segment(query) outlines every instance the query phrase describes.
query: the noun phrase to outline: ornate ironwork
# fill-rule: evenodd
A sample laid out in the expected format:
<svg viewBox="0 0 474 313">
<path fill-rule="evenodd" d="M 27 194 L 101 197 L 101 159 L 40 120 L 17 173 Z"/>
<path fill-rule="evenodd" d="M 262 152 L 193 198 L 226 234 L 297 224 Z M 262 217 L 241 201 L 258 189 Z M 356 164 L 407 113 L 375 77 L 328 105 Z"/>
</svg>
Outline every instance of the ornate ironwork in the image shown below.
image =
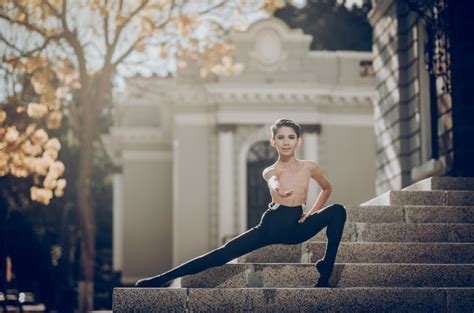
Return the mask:
<svg viewBox="0 0 474 313">
<path fill-rule="evenodd" d="M 441 89 L 441 93 L 451 93 L 451 87 L 450 52 L 450 42 L 448 34 L 448 0 L 406 0 L 410 9 L 416 12 L 425 22 L 428 39 L 425 45 L 425 63 L 430 74 L 438 78 L 442 78 L 443 82 Z"/>
</svg>

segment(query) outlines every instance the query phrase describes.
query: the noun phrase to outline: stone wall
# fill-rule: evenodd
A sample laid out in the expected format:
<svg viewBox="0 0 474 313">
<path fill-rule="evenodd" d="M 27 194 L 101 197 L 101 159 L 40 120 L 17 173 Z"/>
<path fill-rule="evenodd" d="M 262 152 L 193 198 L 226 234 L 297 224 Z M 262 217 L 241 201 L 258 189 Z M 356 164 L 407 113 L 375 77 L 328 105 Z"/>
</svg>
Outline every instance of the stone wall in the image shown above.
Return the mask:
<svg viewBox="0 0 474 313">
<path fill-rule="evenodd" d="M 441 79 L 430 77 L 425 62 L 425 44 L 428 38 L 425 21 L 418 17 L 417 13 L 409 9 L 406 0 L 394 0 L 392 1 L 374 1 L 374 8 L 369 14 L 369 19 L 374 29 L 373 45 L 374 55 L 374 68 L 378 95 L 374 105 L 375 121 L 375 132 L 377 139 L 376 189 L 378 194 L 390 190 L 403 188 L 412 183 L 433 175 L 444 175 L 452 169 L 453 157 L 453 128 L 451 96 L 442 91 Z M 433 114 L 431 108 L 431 97 L 436 97 L 436 108 Z M 432 118 L 436 119 L 437 134 L 431 123 Z M 436 137 L 432 143 L 432 136 Z"/>
<path fill-rule="evenodd" d="M 399 189 L 411 183 L 411 168 L 420 164 L 421 152 L 420 131 L 420 72 L 417 21 L 415 13 L 409 11 L 404 1 L 379 1 L 370 14 L 370 20 L 374 30 L 373 48 L 374 52 L 374 70 L 376 74 L 376 83 L 378 96 L 374 106 L 375 128 L 377 157 L 376 166 L 376 190 L 377 194 L 393 189 Z"/>
</svg>

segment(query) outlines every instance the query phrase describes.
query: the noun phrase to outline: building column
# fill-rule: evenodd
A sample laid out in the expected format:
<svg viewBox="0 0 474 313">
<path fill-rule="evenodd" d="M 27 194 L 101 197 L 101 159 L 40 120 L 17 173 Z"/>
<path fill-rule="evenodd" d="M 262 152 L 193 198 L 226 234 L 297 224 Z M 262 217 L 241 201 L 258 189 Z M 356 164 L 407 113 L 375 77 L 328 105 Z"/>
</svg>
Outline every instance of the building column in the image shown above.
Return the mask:
<svg viewBox="0 0 474 313">
<path fill-rule="evenodd" d="M 173 266 L 179 265 L 179 248 L 177 239 L 179 235 L 180 231 L 179 222 L 180 197 L 179 190 L 179 154 L 179 140 L 175 138 L 172 142 L 173 149 L 172 174 L 172 233 L 171 237 L 172 245 L 172 262 Z"/>
<path fill-rule="evenodd" d="M 319 161 L 319 135 L 321 127 L 320 125 L 302 125 L 302 137 L 303 153 L 304 159 L 309 160 L 315 161 L 317 164 Z M 308 193 L 306 202 L 309 208 L 314 204 L 321 189 L 315 181 L 311 179 L 308 188 Z"/>
<path fill-rule="evenodd" d="M 234 234 L 234 194 L 234 158 L 233 145 L 234 127 L 229 125 L 220 125 L 218 128 L 218 145 L 219 149 L 218 164 L 218 240 L 220 242 L 228 236 Z"/>
<path fill-rule="evenodd" d="M 118 173 L 113 175 L 113 250 L 113 271 L 121 271 L 123 263 L 123 204 L 122 200 L 123 194 L 123 187 L 122 174 Z"/>
</svg>

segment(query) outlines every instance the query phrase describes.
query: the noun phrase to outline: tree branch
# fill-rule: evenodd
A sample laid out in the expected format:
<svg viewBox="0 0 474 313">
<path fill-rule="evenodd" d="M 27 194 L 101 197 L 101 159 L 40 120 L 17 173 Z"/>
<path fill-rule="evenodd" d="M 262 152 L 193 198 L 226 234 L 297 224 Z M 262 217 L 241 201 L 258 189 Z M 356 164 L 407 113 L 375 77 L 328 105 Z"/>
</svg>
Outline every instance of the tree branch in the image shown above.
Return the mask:
<svg viewBox="0 0 474 313">
<path fill-rule="evenodd" d="M 104 37 L 106 49 L 108 49 L 110 44 L 109 33 L 109 24 L 108 26 L 109 20 L 109 14 L 105 14 L 103 18 L 103 20 L 104 26 L 103 24 L 104 30 Z M 106 0 L 105 5 L 107 5 L 107 1 Z"/>
<path fill-rule="evenodd" d="M 145 39 L 145 37 L 139 36 L 131 46 L 114 62 L 113 63 L 113 67 L 115 67 L 119 64 L 127 57 L 131 54 L 136 47 L 137 45 L 140 41 Z M 157 30 L 162 28 L 167 24 L 170 22 L 173 10 L 176 4 L 174 0 L 172 3 L 168 12 L 168 15 L 165 21 L 157 25 L 155 24 L 153 25 L 152 30 Z"/>
<path fill-rule="evenodd" d="M 222 6 L 226 3 L 228 2 L 228 0 L 224 0 L 220 2 L 215 5 L 211 6 L 208 8 L 198 13 L 198 15 L 202 15 L 210 12 Z"/>
<path fill-rule="evenodd" d="M 71 45 L 75 51 L 76 51 L 75 45 L 79 44 L 80 47 L 80 45 L 76 37 L 75 38 L 75 33 L 71 32 L 68 26 L 67 19 L 66 20 L 67 4 L 67 0 L 63 0 L 62 5 L 62 11 L 60 12 L 47 0 L 43 0 L 43 3 L 48 6 L 51 10 L 56 16 L 58 18 L 61 20 L 61 24 L 63 28 L 64 36 L 66 39 Z M 77 43 L 73 45 L 72 41 L 76 41 Z"/>
<path fill-rule="evenodd" d="M 116 27 L 116 30 L 114 38 L 112 43 L 109 48 L 106 52 L 106 55 L 104 61 L 104 67 L 105 67 L 111 64 L 112 60 L 113 53 L 114 53 L 120 37 L 121 33 L 123 30 L 136 14 L 138 13 L 148 4 L 149 0 L 143 0 L 139 6 L 125 19 L 123 23 Z"/>
<path fill-rule="evenodd" d="M 183 2 L 179 5 L 178 14 L 180 16 L 182 15 L 182 11 L 185 5 L 187 0 L 183 0 Z"/>
<path fill-rule="evenodd" d="M 61 14 L 60 13 L 48 0 L 43 0 L 43 4 L 49 7 L 50 9 L 54 14 L 55 15 L 59 18 Z"/>
<path fill-rule="evenodd" d="M 121 13 L 123 8 L 123 0 L 120 0 L 119 3 L 119 8 L 118 12 Z"/>
<path fill-rule="evenodd" d="M 82 46 L 77 37 L 77 31 L 75 30 L 72 32 L 69 28 L 66 17 L 67 11 L 67 0 L 63 0 L 62 7 L 62 11 L 60 12 L 47 0 L 42 0 L 53 12 L 58 18 L 60 18 L 63 29 L 64 34 L 63 36 L 66 40 L 71 46 L 75 52 L 76 57 L 79 65 L 80 81 L 84 88 L 87 84 L 88 80 L 85 54 Z"/>
<path fill-rule="evenodd" d="M 0 41 L 4 42 L 7 46 L 20 53 L 20 54 L 24 52 L 23 51 L 19 49 L 13 44 L 4 37 L 3 34 L 0 33 Z"/>
<path fill-rule="evenodd" d="M 28 51 L 23 51 L 18 48 L 13 44 L 6 39 L 1 33 L 0 36 L 0 40 L 2 41 L 8 46 L 12 48 L 18 52 L 20 54 L 16 57 L 20 58 L 24 57 L 26 58 L 31 56 L 34 54 L 43 50 L 48 46 L 51 41 L 60 39 L 62 36 L 62 34 L 49 37 L 47 37 L 42 45 L 38 47 Z"/>
<path fill-rule="evenodd" d="M 145 37 L 140 37 L 135 40 L 135 41 L 118 59 L 114 62 L 112 64 L 113 67 L 115 67 L 119 64 L 127 57 L 131 54 L 136 47 L 139 42 L 145 39 L 143 38 Z"/>
<path fill-rule="evenodd" d="M 2 12 L 0 14 L 0 18 L 5 20 L 9 23 L 13 24 L 20 25 L 31 31 L 35 32 L 39 34 L 44 38 L 46 38 L 48 37 L 46 33 L 35 25 L 32 24 L 28 22 L 15 20 L 11 18 L 7 15 Z"/>
</svg>

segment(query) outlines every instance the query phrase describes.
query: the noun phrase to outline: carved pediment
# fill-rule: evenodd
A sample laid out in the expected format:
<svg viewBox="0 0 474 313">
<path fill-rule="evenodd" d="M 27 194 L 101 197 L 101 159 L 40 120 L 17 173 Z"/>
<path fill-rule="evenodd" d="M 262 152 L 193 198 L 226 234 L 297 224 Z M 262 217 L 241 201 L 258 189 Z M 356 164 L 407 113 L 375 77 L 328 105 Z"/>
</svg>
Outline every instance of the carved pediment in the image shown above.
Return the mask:
<svg viewBox="0 0 474 313">
<path fill-rule="evenodd" d="M 304 34 L 301 29 L 290 29 L 284 22 L 279 19 L 273 17 L 255 23 L 246 32 L 236 32 L 230 35 L 233 41 L 238 47 L 241 44 L 248 47 L 248 62 L 250 66 L 254 66 L 263 71 L 268 71 L 285 70 L 288 57 L 292 51 L 303 49 L 305 53 L 295 52 L 299 55 L 303 55 L 309 51 L 309 46 L 312 40 L 312 36 Z"/>
</svg>

